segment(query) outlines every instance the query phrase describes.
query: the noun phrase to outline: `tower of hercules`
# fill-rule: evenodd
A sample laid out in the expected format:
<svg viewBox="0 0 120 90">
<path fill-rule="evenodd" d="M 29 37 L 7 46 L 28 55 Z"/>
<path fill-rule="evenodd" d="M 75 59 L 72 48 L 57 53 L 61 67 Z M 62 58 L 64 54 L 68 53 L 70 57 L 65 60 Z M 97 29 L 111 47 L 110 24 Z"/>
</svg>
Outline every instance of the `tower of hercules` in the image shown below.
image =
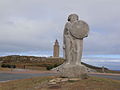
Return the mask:
<svg viewBox="0 0 120 90">
<path fill-rule="evenodd" d="M 54 44 L 54 48 L 53 57 L 59 57 L 59 44 L 57 38 Z"/>
</svg>

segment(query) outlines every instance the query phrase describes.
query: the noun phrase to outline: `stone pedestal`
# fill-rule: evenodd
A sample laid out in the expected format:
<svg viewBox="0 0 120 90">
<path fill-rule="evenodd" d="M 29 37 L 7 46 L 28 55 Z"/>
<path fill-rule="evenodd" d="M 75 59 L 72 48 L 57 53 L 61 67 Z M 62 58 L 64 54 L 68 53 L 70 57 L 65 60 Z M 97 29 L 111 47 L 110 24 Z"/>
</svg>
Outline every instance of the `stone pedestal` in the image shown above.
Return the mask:
<svg viewBox="0 0 120 90">
<path fill-rule="evenodd" d="M 58 67 L 53 70 L 55 70 L 59 73 L 60 77 L 76 78 L 74 77 L 78 78 L 82 78 L 80 79 L 85 78 L 87 78 L 87 67 L 86 67 L 82 65 L 74 65 L 68 64 L 65 64 L 61 65 Z"/>
</svg>

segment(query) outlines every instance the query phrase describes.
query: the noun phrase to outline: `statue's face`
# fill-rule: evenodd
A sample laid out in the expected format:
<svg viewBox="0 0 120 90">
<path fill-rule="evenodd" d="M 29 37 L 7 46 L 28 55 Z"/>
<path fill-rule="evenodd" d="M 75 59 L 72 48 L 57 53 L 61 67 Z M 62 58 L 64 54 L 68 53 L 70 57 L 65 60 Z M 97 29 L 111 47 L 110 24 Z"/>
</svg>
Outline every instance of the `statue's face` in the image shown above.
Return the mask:
<svg viewBox="0 0 120 90">
<path fill-rule="evenodd" d="M 73 22 L 78 20 L 78 15 L 74 14 L 71 14 L 70 16 L 69 14 L 68 21 Z"/>
</svg>

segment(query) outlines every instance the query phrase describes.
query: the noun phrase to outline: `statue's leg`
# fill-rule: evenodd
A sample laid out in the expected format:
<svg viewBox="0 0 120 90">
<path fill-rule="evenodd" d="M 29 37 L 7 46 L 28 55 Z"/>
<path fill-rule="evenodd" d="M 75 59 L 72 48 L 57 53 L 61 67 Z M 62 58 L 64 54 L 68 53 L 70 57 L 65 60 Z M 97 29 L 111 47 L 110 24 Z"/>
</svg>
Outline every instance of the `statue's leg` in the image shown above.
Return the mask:
<svg viewBox="0 0 120 90">
<path fill-rule="evenodd" d="M 70 64 L 71 57 L 70 55 L 71 51 L 70 53 L 71 46 L 70 39 L 71 38 L 67 37 L 65 39 L 65 54 L 66 64 Z"/>
<path fill-rule="evenodd" d="M 74 65 L 76 64 L 77 56 L 77 46 L 76 41 L 73 37 L 72 44 L 72 56 L 71 54 L 72 58 L 71 62 L 72 61 L 71 63 Z"/>
<path fill-rule="evenodd" d="M 77 65 L 81 65 L 81 61 L 83 48 L 83 40 L 76 39 L 76 46 L 77 52 L 76 59 L 76 63 Z"/>
</svg>

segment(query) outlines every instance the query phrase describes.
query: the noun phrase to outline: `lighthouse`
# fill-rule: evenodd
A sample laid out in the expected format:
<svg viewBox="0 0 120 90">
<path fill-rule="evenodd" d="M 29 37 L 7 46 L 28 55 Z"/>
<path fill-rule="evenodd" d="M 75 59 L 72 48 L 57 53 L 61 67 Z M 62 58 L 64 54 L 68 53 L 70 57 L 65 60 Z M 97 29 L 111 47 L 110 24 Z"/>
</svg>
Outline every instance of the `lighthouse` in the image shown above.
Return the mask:
<svg viewBox="0 0 120 90">
<path fill-rule="evenodd" d="M 54 47 L 53 53 L 53 57 L 59 57 L 59 43 L 57 39 L 56 38 L 54 45 L 53 49 Z"/>
</svg>

